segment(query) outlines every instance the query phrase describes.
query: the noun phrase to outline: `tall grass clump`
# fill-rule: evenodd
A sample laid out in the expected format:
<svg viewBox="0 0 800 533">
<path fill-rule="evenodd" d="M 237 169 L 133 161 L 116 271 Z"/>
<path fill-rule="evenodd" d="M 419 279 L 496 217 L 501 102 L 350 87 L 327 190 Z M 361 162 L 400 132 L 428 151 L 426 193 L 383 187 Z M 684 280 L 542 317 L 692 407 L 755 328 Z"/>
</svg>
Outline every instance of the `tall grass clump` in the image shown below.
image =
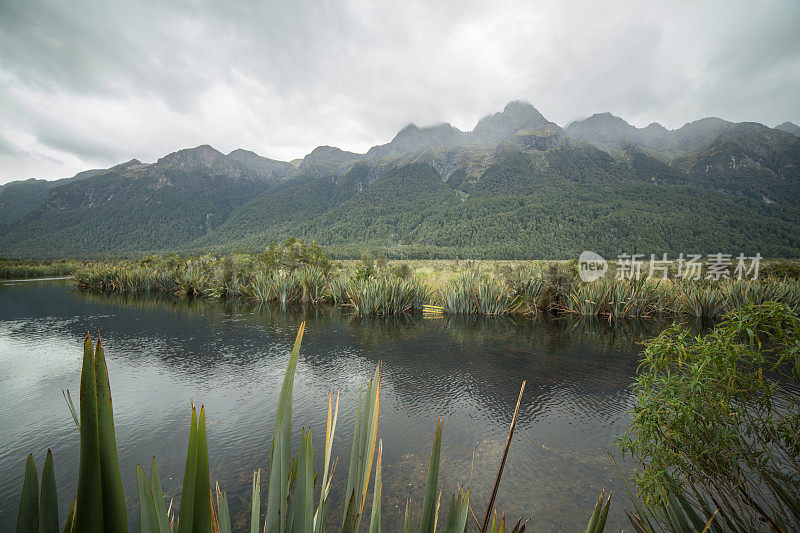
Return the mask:
<svg viewBox="0 0 800 533">
<path fill-rule="evenodd" d="M 421 311 L 423 305 L 430 300 L 430 292 L 425 284 L 414 278 L 404 280 L 392 274 L 382 276 L 366 278 L 351 277 L 343 284 L 347 297 L 357 314 L 364 316 L 388 316 Z"/>
<path fill-rule="evenodd" d="M 455 279 L 449 281 L 441 290 L 441 303 L 445 310 L 449 314 L 462 314 L 466 315 L 474 313 L 477 306 L 476 303 L 475 288 L 477 284 L 476 275 L 471 271 L 460 272 Z"/>
<path fill-rule="evenodd" d="M 611 319 L 632 318 L 643 318 L 668 313 L 671 308 L 672 295 L 669 285 L 655 281 L 642 279 L 638 280 L 620 280 L 603 278 L 589 283 L 577 283 L 570 292 L 570 298 L 566 306 L 566 311 L 584 316 L 606 317 Z"/>
<path fill-rule="evenodd" d="M 293 272 L 288 272 L 282 270 L 275 272 L 261 272 L 257 273 L 247 287 L 243 289 L 243 293 L 256 300 L 262 302 L 277 302 L 283 305 L 300 302 L 303 295 L 303 289 L 299 275 Z"/>
<path fill-rule="evenodd" d="M 690 281 L 683 283 L 680 287 L 680 291 L 678 297 L 678 309 L 680 313 L 699 319 L 706 320 L 719 318 L 724 314 L 727 308 L 724 290 L 720 286 L 704 281 Z"/>
<path fill-rule="evenodd" d="M 517 310 L 523 298 L 516 295 L 514 291 L 495 278 L 485 273 L 468 270 L 461 273 L 455 278 L 446 283 L 439 292 L 438 298 L 446 314 L 479 315 L 503 315 Z"/>
<path fill-rule="evenodd" d="M 328 274 L 323 268 L 316 266 L 309 266 L 299 271 L 299 279 L 302 290 L 302 296 L 301 298 L 303 302 L 318 303 L 324 301 L 326 289 L 328 285 Z"/>
<path fill-rule="evenodd" d="M 337 277 L 329 280 L 329 288 L 332 300 L 335 305 L 343 305 L 348 303 L 347 286 L 347 279 L 341 277 Z"/>
<path fill-rule="evenodd" d="M 537 313 L 541 310 L 543 297 L 547 286 L 543 271 L 537 266 L 518 270 L 514 286 L 515 294 L 520 297 L 525 311 L 531 313 Z"/>
<path fill-rule="evenodd" d="M 0 257 L 0 279 L 24 279 L 48 277 L 55 277 L 72 275 L 77 270 L 83 266 L 83 262 L 65 260 L 57 261 L 27 261 L 7 260 Z"/>
<path fill-rule="evenodd" d="M 299 277 L 295 272 L 289 272 L 280 270 L 272 273 L 272 292 L 274 296 L 274 300 L 283 305 L 299 301 L 302 295 L 302 289 Z"/>
<path fill-rule="evenodd" d="M 566 310 L 574 314 L 585 316 L 600 316 L 608 314 L 609 305 L 612 289 L 611 282 L 603 278 L 590 283 L 577 284 L 570 293 L 570 298 L 567 302 L 566 306 Z"/>
</svg>

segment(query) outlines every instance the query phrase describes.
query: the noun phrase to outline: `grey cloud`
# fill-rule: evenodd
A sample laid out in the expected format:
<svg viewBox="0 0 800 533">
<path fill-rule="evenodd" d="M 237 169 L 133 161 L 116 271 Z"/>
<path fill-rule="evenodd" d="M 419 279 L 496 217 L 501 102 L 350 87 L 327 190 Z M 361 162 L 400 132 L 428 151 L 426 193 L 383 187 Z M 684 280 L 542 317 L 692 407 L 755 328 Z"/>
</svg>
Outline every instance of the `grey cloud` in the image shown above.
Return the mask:
<svg viewBox="0 0 800 533">
<path fill-rule="evenodd" d="M 793 29 L 800 17 L 800 4 L 793 0 L 756 4 L 745 2 L 581 2 L 541 1 L 457 2 L 277 1 L 112 1 L 0 0 L 0 131 L 15 152 L 39 155 L 16 159 L 8 152 L 0 160 L 0 181 L 28 177 L 58 178 L 89 167 L 106 166 L 134 157 L 149 161 L 178 148 L 208 143 L 224 151 L 242 147 L 279 160 L 300 157 L 318 145 L 329 144 L 357 152 L 387 141 L 406 123 L 428 124 L 446 121 L 470 130 L 480 117 L 500 109 L 510 100 L 523 99 L 532 102 L 548 119 L 560 123 L 608 110 L 640 126 L 656 120 L 671 128 L 707 115 L 772 124 L 800 120 L 800 34 Z"/>
</svg>

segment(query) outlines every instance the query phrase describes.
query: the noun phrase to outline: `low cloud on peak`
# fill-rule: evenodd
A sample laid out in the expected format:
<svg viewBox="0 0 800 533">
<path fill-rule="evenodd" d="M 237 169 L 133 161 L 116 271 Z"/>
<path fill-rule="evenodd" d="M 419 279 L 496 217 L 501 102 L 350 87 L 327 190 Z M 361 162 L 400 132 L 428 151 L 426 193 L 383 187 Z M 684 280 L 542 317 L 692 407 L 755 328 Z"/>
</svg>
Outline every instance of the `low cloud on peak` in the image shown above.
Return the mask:
<svg viewBox="0 0 800 533">
<path fill-rule="evenodd" d="M 800 36 L 794 27 L 800 18 L 800 4 L 792 0 L 756 5 L 746 2 L 612 3 L 516 2 L 371 3 L 358 1 L 318 2 L 69 2 L 31 0 L 0 3 L 0 182 L 31 177 L 57 178 L 135 158 L 148 162 L 183 147 L 210 144 L 226 153 L 240 147 L 274 159 L 289 160 L 302 157 L 320 144 L 360 153 L 389 140 L 409 121 L 421 126 L 446 122 L 470 132 L 481 117 L 503 109 L 510 100 L 530 101 L 547 119 L 562 125 L 605 109 L 639 127 L 657 121 L 670 129 L 705 116 L 776 124 L 800 119 Z"/>
</svg>

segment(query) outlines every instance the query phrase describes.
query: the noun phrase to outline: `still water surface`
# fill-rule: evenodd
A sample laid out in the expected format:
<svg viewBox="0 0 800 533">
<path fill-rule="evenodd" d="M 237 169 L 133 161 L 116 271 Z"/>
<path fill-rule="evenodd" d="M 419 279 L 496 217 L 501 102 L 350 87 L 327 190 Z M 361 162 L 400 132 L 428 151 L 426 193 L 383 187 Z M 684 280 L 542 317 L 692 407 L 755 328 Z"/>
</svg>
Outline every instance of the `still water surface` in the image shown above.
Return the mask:
<svg viewBox="0 0 800 533">
<path fill-rule="evenodd" d="M 473 504 L 479 516 L 487 503 L 521 382 L 527 380 L 519 420 L 496 503 L 508 515 L 530 517 L 534 531 L 583 530 L 601 488 L 613 488 L 617 494 L 608 523 L 625 525 L 623 487 L 605 452 L 628 424 L 632 382 L 642 339 L 654 336 L 665 325 L 650 321 L 612 326 L 605 322 L 565 320 L 423 319 L 415 317 L 375 321 L 355 318 L 331 307 L 287 310 L 222 302 L 96 294 L 76 291 L 69 280 L 46 281 L 0 283 L 0 480 L 0 531 L 14 528 L 26 456 L 32 451 L 40 469 L 47 449 L 53 449 L 62 524 L 76 489 L 79 438 L 60 390 L 70 388 L 76 401 L 80 376 L 82 339 L 87 331 L 102 334 L 112 386 L 117 441 L 131 528 L 139 530 L 135 470 L 138 462 L 148 468 L 152 455 L 157 457 L 165 493 L 179 500 L 190 418 L 190 398 L 206 407 L 212 482 L 227 490 L 236 529 L 243 530 L 249 519 L 250 479 L 255 468 L 266 469 L 273 431 L 276 402 L 294 336 L 301 321 L 308 321 L 294 388 L 293 432 L 296 449 L 300 427 L 310 427 L 321 464 L 328 390 L 341 388 L 341 403 L 333 456 L 341 459 L 335 473 L 328 518 L 331 527 L 339 522 L 357 398 L 362 381 L 369 378 L 380 361 L 383 371 L 379 435 L 383 440 L 383 520 L 386 531 L 397 531 L 407 497 L 418 515 L 436 418 L 445 417 L 440 485 L 445 518 L 450 496 L 459 483 L 467 483 L 474 449 Z M 262 496 L 266 496 L 266 475 L 262 476 Z"/>
</svg>

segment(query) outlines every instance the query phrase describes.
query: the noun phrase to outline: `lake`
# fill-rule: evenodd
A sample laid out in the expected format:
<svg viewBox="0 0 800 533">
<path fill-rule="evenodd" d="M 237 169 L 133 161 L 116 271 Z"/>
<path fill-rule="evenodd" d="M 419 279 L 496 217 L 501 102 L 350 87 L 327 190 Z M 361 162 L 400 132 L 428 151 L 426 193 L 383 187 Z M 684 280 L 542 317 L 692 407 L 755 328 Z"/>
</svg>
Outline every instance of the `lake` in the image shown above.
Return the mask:
<svg viewBox="0 0 800 533">
<path fill-rule="evenodd" d="M 340 413 L 332 455 L 338 459 L 327 518 L 331 531 L 340 526 L 356 404 L 361 384 L 372 376 L 378 362 L 383 364 L 379 435 L 383 440 L 383 521 L 386 531 L 399 530 L 406 499 L 410 497 L 415 516 L 419 514 L 436 418 L 444 417 L 440 487 L 443 491 L 440 520 L 446 518 L 449 500 L 459 483 L 469 483 L 473 451 L 472 504 L 480 518 L 485 511 L 522 380 L 527 380 L 517 426 L 496 504 L 509 517 L 528 517 L 535 531 L 583 530 L 602 487 L 615 489 L 608 525 L 626 525 L 624 488 L 606 452 L 630 421 L 631 391 L 641 341 L 657 334 L 665 325 L 656 321 L 620 323 L 567 319 L 400 318 L 379 320 L 360 319 L 334 307 L 283 309 L 238 302 L 191 300 L 159 296 L 106 295 L 75 290 L 70 279 L 0 283 L 0 480 L 0 531 L 15 528 L 26 455 L 33 452 L 40 472 L 48 448 L 53 450 L 62 525 L 77 486 L 79 436 L 61 392 L 69 388 L 77 404 L 84 334 L 100 332 L 105 348 L 112 390 L 119 457 L 132 531 L 139 530 L 135 468 L 141 462 L 149 476 L 150 459 L 156 455 L 165 492 L 178 503 L 190 422 L 190 399 L 206 407 L 212 482 L 227 490 L 235 528 L 242 531 L 249 522 L 252 470 L 262 467 L 262 520 L 265 509 L 267 470 L 278 394 L 296 331 L 304 319 L 307 324 L 295 380 L 292 441 L 296 450 L 302 426 L 312 429 L 318 465 L 322 462 L 328 391 L 341 389 Z"/>
</svg>

